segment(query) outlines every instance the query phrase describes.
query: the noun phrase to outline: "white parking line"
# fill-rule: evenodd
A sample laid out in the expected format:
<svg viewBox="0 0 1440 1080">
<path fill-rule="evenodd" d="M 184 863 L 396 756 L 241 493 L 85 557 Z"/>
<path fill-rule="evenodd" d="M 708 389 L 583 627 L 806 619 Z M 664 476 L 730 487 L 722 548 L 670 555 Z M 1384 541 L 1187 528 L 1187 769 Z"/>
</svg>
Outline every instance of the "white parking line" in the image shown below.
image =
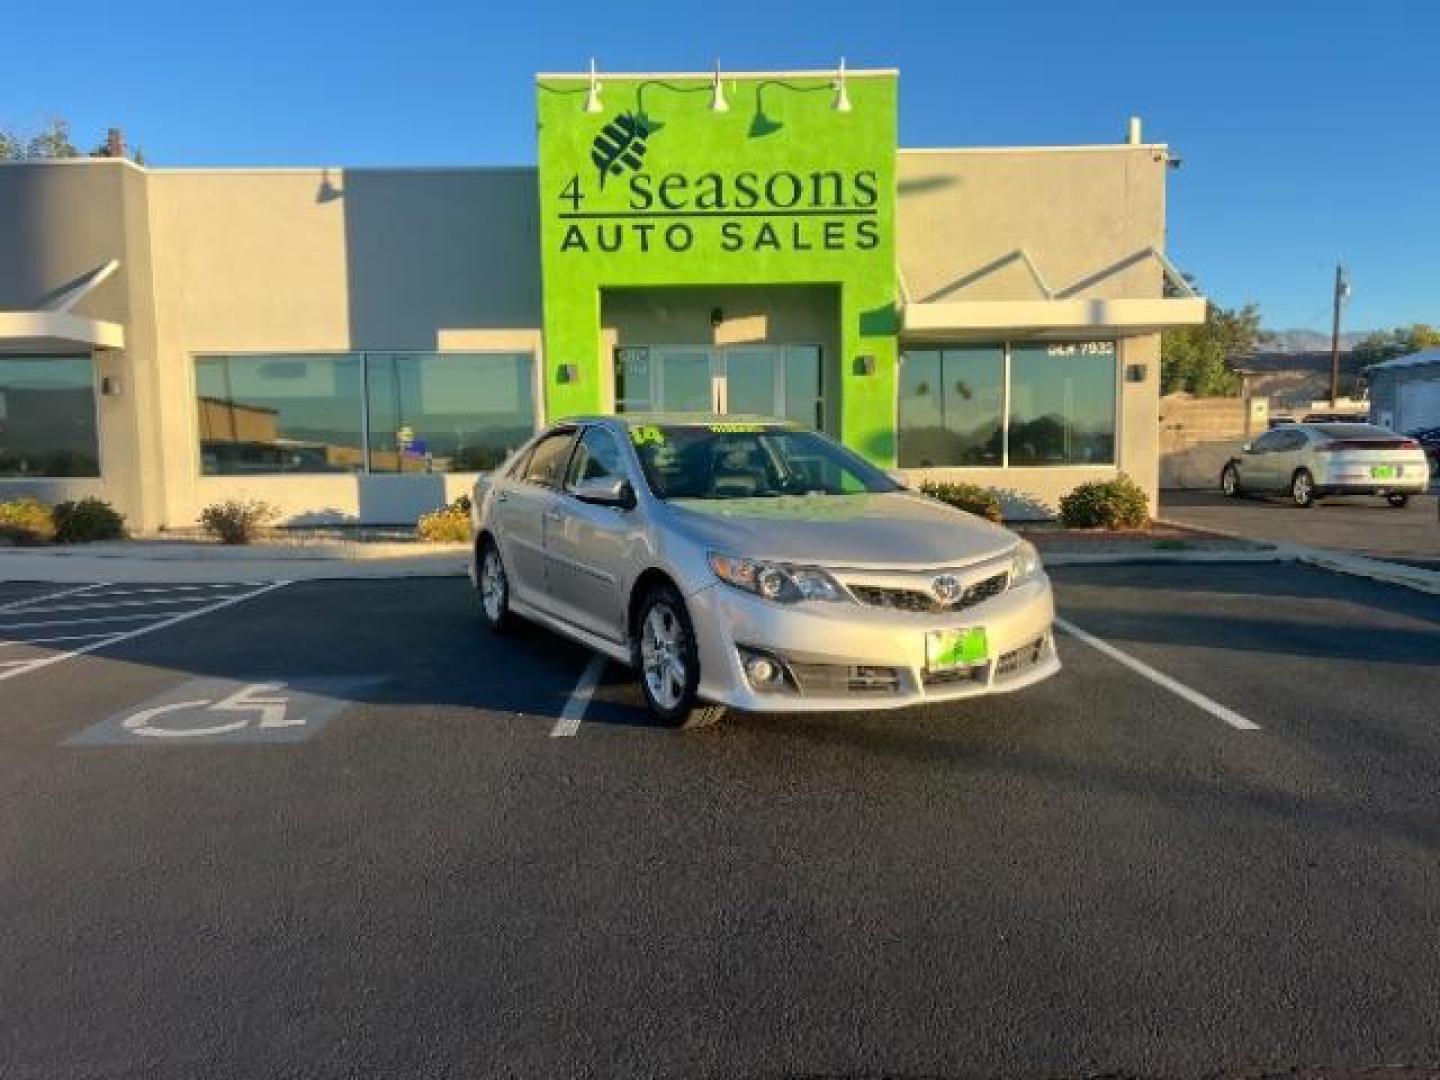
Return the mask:
<svg viewBox="0 0 1440 1080">
<path fill-rule="evenodd" d="M 551 732 L 551 737 L 573 737 L 578 733 L 583 717 L 605 666 L 607 660 L 601 654 L 595 654 L 584 671 L 566 703 L 561 715 Z"/>
<path fill-rule="evenodd" d="M 126 615 L 86 617 L 82 618 L 63 618 L 52 621 L 0 624 L 0 632 L 15 629 L 21 629 L 106 623 L 126 621 L 132 622 L 143 619 L 156 617 L 157 613 L 139 612 Z M 32 614 L 43 615 L 48 613 L 41 611 Z"/>
<path fill-rule="evenodd" d="M 1235 729 L 1249 731 L 1260 730 L 1259 725 L 1221 704 L 1109 644 L 1066 620 L 1056 616 L 1055 625 L 1073 637 L 1221 720 Z"/>
<path fill-rule="evenodd" d="M 101 631 L 88 633 L 63 635 L 41 638 L 7 639 L 0 639 L 0 648 L 53 643 L 59 641 L 94 639 L 100 637 L 111 636 L 111 631 Z"/>
<path fill-rule="evenodd" d="M 75 587 L 21 599 L 0 605 L 0 612 L 21 610 L 27 606 L 82 593 L 95 589 L 103 587 L 103 583 Z"/>
<path fill-rule="evenodd" d="M 105 594 L 96 598 L 104 602 L 77 604 L 66 604 L 47 607 L 36 614 L 47 614 L 58 612 L 97 610 L 116 608 L 148 607 L 157 605 L 202 604 L 213 598 L 205 596 L 192 596 L 173 598 L 157 597 L 135 600 L 122 600 L 110 601 L 111 594 Z"/>
<path fill-rule="evenodd" d="M 290 581 L 278 581 L 256 588 L 246 593 L 227 597 L 205 607 L 171 615 L 151 624 L 119 632 L 83 646 L 32 661 L 25 665 L 0 672 L 0 682 L 83 655 L 220 610 L 286 586 Z M 123 618 L 133 619 L 141 616 L 129 616 L 71 621 L 78 622 L 118 621 Z M 66 625 L 62 624 L 41 624 L 42 625 Z"/>
</svg>

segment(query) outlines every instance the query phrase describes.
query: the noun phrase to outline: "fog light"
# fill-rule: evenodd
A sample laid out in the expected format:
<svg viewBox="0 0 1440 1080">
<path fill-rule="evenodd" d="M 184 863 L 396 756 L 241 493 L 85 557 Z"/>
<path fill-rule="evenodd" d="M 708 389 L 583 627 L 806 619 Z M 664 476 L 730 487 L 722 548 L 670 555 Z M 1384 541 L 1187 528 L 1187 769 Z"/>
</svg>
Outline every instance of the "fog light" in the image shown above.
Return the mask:
<svg viewBox="0 0 1440 1080">
<path fill-rule="evenodd" d="M 746 662 L 746 673 L 751 683 L 758 688 L 772 686 L 780 683 L 783 679 L 783 672 L 779 664 L 767 657 L 761 656 L 752 656 Z"/>
</svg>

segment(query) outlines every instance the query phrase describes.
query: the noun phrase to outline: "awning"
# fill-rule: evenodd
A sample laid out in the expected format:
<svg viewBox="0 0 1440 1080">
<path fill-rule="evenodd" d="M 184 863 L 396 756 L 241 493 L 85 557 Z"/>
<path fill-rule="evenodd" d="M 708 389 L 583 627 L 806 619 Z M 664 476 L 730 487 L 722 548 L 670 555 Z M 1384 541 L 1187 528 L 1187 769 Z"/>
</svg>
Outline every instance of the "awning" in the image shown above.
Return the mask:
<svg viewBox="0 0 1440 1080">
<path fill-rule="evenodd" d="M 910 340 L 942 340 L 993 339 L 998 335 L 1036 339 L 1117 338 L 1156 333 L 1171 327 L 1204 323 L 1208 304 L 1160 251 L 1153 246 L 1139 250 L 1060 289 L 1053 289 L 1024 248 L 1016 249 L 968 273 L 938 291 L 918 301 L 911 298 L 902 278 L 902 334 Z M 1160 264 L 1167 294 L 1158 297 L 1106 298 L 1083 295 L 1103 281 L 1136 264 L 1152 259 Z M 960 299 L 955 295 L 1013 263 L 1022 264 L 1038 297 L 1023 299 Z"/>
<path fill-rule="evenodd" d="M 17 311 L 0 311 L 0 352 L 11 353 L 31 352 L 44 353 L 87 351 L 97 348 L 122 349 L 126 343 L 123 324 L 73 314 L 72 309 L 87 295 L 113 274 L 119 267 L 119 260 L 112 259 L 56 291 L 41 309 Z"/>
<path fill-rule="evenodd" d="M 1155 333 L 1171 327 L 1204 323 L 1207 301 L 1202 297 L 1117 299 L 998 300 L 907 304 L 903 308 L 902 334 L 911 340 L 944 339 L 990 339 L 1002 331 L 1005 335 L 1040 339 L 1085 337 L 1116 338 Z"/>
<path fill-rule="evenodd" d="M 25 352 L 46 353 L 73 351 L 88 351 L 95 348 L 123 349 L 125 342 L 124 326 L 117 323 L 78 316 L 65 312 L 41 311 L 0 312 L 0 352 L 13 353 Z"/>
</svg>

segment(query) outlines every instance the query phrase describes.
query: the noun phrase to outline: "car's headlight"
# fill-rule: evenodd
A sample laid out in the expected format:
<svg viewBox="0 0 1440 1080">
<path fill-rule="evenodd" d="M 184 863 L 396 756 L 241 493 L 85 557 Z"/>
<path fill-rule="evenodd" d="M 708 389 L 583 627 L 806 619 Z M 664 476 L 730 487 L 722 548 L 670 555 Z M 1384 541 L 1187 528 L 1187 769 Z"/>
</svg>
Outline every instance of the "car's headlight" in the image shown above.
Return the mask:
<svg viewBox="0 0 1440 1080">
<path fill-rule="evenodd" d="M 1042 571 L 1041 559 L 1037 548 L 1029 541 L 1021 540 L 1013 557 L 1010 581 L 1011 588 L 1024 583 L 1039 575 Z"/>
<path fill-rule="evenodd" d="M 829 574 L 816 568 L 788 565 L 748 559 L 711 552 L 708 558 L 711 569 L 721 581 L 765 599 L 783 603 L 790 603 L 806 600 L 840 601 L 845 598 L 844 590 Z"/>
</svg>

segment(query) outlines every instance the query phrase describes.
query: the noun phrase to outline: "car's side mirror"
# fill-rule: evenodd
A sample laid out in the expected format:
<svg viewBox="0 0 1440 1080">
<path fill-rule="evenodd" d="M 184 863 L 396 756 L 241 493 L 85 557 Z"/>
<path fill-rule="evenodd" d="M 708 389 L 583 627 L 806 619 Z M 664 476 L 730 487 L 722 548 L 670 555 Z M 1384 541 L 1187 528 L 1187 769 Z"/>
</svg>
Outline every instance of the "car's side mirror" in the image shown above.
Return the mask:
<svg viewBox="0 0 1440 1080">
<path fill-rule="evenodd" d="M 1253 453 L 1253 443 L 1247 442 L 1242 445 L 1241 450 L 1244 453 Z"/>
<path fill-rule="evenodd" d="M 617 507 L 623 509 L 633 508 L 636 504 L 636 496 L 632 485 L 627 479 L 616 477 L 602 477 L 585 480 L 576 485 L 572 493 L 580 501 L 595 505 Z"/>
</svg>

